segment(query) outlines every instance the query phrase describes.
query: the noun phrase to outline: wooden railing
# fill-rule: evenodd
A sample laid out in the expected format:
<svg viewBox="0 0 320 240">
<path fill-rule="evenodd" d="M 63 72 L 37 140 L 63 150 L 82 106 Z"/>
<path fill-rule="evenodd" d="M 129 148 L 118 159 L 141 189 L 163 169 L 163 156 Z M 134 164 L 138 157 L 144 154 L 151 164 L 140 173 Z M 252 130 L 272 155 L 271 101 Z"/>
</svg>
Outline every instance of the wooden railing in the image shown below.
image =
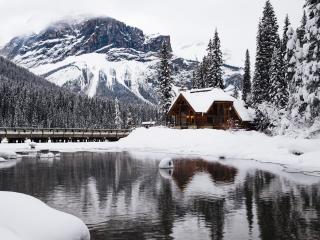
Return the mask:
<svg viewBox="0 0 320 240">
<path fill-rule="evenodd" d="M 91 129 L 69 128 L 26 128 L 22 127 L 12 128 L 0 127 L 0 140 L 6 137 L 9 141 L 14 142 L 23 140 L 27 139 L 31 139 L 37 141 L 44 141 L 48 140 L 57 141 L 69 140 L 73 141 L 80 140 L 118 140 L 121 138 L 127 137 L 130 134 L 131 130 L 127 129 Z"/>
</svg>

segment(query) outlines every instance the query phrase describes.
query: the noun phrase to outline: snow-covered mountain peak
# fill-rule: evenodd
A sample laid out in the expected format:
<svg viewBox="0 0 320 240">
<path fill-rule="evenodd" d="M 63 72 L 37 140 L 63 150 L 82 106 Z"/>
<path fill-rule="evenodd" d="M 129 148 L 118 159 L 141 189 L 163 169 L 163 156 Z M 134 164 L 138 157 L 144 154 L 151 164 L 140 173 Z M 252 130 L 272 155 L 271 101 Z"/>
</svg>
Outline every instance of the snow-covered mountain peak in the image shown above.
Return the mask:
<svg viewBox="0 0 320 240">
<path fill-rule="evenodd" d="M 91 97 L 95 96 L 113 98 L 117 97 L 125 101 L 149 102 L 156 103 L 157 99 L 155 88 L 157 77 L 156 67 L 159 62 L 158 53 L 163 43 L 167 44 L 171 50 L 170 36 L 158 34 L 147 35 L 141 30 L 109 17 L 89 17 L 85 16 L 78 18 L 67 18 L 50 25 L 37 34 L 17 37 L 11 40 L 0 52 L 4 56 L 18 64 L 29 69 L 33 72 L 60 86 L 69 88 L 73 91 L 84 93 Z M 191 86 L 192 73 L 197 65 L 197 61 L 187 60 L 173 53 L 173 70 L 175 85 L 174 90 L 182 86 Z M 240 69 L 225 66 L 226 80 L 241 78 Z"/>
<path fill-rule="evenodd" d="M 1 51 L 7 58 L 27 67 L 32 68 L 39 65 L 61 61 L 70 56 L 90 53 L 95 52 L 106 53 L 113 48 L 118 48 L 131 49 L 142 52 L 157 52 L 163 42 L 167 43 L 171 50 L 170 37 L 161 35 L 153 36 L 145 36 L 142 30 L 129 26 L 124 23 L 108 17 L 93 17 L 95 18 L 72 19 L 62 20 L 49 26 L 38 34 L 34 34 L 29 36 L 17 37 L 11 40 Z"/>
</svg>

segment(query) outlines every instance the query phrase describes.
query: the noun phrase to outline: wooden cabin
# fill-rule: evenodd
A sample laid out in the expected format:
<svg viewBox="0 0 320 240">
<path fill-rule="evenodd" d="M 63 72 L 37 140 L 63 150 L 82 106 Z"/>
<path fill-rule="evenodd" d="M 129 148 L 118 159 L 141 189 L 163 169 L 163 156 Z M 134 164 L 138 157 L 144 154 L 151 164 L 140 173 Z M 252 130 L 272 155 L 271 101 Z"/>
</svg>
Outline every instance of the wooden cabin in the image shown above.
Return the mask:
<svg viewBox="0 0 320 240">
<path fill-rule="evenodd" d="M 249 128 L 252 118 L 242 102 L 225 93 L 222 89 L 214 88 L 209 88 L 207 89 L 199 89 L 182 92 L 176 97 L 171 106 L 168 113 L 168 117 L 176 128 L 210 128 L 219 129 L 242 128 Z"/>
</svg>

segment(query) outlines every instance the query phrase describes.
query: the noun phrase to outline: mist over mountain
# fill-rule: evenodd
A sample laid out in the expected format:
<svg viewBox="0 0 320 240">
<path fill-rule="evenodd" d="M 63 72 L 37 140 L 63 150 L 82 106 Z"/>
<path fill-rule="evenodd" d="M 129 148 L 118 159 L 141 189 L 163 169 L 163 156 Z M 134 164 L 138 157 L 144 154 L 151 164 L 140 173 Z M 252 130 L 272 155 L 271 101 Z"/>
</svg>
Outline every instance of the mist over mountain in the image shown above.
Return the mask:
<svg viewBox="0 0 320 240">
<path fill-rule="evenodd" d="M 99 96 L 113 99 L 117 97 L 123 101 L 157 103 L 157 95 L 155 90 L 157 81 L 157 66 L 159 62 L 158 53 L 163 43 L 167 44 L 172 52 L 172 58 L 175 90 L 182 86 L 190 87 L 192 74 L 198 62 L 193 60 L 189 60 L 176 56 L 171 47 L 170 36 L 164 35 L 145 35 L 141 29 L 129 26 L 124 23 L 108 17 L 93 17 L 87 18 L 60 21 L 52 24 L 39 33 L 16 37 L 3 47 L 0 54 L 16 63 L 31 70 L 35 74 L 45 77 L 49 81 L 78 93 L 84 93 L 90 97 Z M 236 67 L 224 66 L 225 83 L 235 82 L 239 85 L 242 75 L 242 70 Z"/>
</svg>

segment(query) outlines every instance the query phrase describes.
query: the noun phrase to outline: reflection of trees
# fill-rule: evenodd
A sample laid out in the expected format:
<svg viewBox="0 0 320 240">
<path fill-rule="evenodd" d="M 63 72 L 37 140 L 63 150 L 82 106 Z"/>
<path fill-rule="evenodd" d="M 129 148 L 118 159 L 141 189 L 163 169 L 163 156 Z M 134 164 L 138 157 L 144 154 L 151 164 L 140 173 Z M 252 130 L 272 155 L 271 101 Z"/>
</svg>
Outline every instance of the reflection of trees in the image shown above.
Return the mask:
<svg viewBox="0 0 320 240">
<path fill-rule="evenodd" d="M 245 209 L 244 220 L 248 222 L 248 238 L 254 239 L 254 229 L 259 231 L 261 240 L 278 239 L 320 239 L 320 190 L 319 185 L 305 186 L 289 182 L 283 178 L 267 172 L 257 171 L 249 173 L 241 180 L 237 177 L 240 170 L 217 163 L 205 162 L 200 159 L 192 160 L 176 159 L 172 180 L 159 177 L 156 161 L 138 161 L 126 153 L 75 153 L 62 155 L 61 160 L 43 161 L 36 159 L 23 160 L 10 169 L 0 169 L 0 190 L 15 191 L 30 194 L 39 198 L 56 208 L 67 211 L 80 217 L 90 224 L 92 239 L 172 239 L 171 235 L 177 219 L 183 219 L 188 220 L 188 216 L 197 216 L 210 231 L 212 239 L 222 239 L 227 237 L 224 232 L 227 226 L 231 211 L 235 212 L 240 209 Z M 200 172 L 209 173 L 213 187 L 225 187 L 226 191 L 224 197 L 219 198 L 208 195 L 199 195 L 188 196 L 185 191 L 194 175 Z"/>
<path fill-rule="evenodd" d="M 195 200 L 194 205 L 195 210 L 203 216 L 206 223 L 210 229 L 211 231 L 211 238 L 214 240 L 218 240 L 223 239 L 223 231 L 225 216 L 224 199 L 214 199 L 210 201 L 208 201 L 204 199 L 198 198 L 200 199 Z"/>
<path fill-rule="evenodd" d="M 255 175 L 255 180 L 254 184 L 255 190 L 255 199 L 257 206 L 257 210 L 258 222 L 261 234 L 261 238 L 266 240 L 269 239 L 320 239 L 319 230 L 320 230 L 319 219 L 320 215 L 316 213 L 316 205 L 319 204 L 320 198 L 319 194 L 314 195 L 312 191 L 308 193 L 308 197 L 303 197 L 306 188 L 314 189 L 314 186 L 302 187 L 298 185 L 290 186 L 282 179 L 269 173 L 259 172 Z M 308 207 L 308 198 L 313 198 L 315 205 Z M 318 223 L 315 225 L 311 224 L 313 223 Z M 316 214 L 313 217 L 312 214 Z"/>
<path fill-rule="evenodd" d="M 250 235 L 252 233 L 253 223 L 253 219 L 254 215 L 253 210 L 253 185 L 249 183 L 253 181 L 251 176 L 247 175 L 244 184 L 245 201 L 247 218 L 248 223 L 249 227 L 249 231 Z"/>
</svg>

